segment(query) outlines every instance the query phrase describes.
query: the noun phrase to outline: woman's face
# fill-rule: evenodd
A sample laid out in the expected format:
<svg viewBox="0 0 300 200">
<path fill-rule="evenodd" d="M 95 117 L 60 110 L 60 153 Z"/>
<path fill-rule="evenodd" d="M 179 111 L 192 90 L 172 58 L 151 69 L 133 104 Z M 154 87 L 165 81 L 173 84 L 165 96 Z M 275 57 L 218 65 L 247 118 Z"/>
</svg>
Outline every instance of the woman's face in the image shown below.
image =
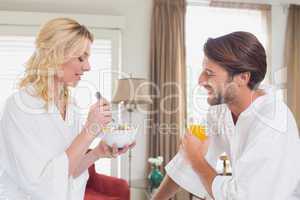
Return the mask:
<svg viewBox="0 0 300 200">
<path fill-rule="evenodd" d="M 65 85 L 75 87 L 81 79 L 81 77 L 84 73 L 85 72 L 90 70 L 90 66 L 89 59 L 90 53 L 91 41 L 88 40 L 87 43 L 86 48 L 83 54 L 78 57 L 73 57 L 66 62 L 61 65 L 61 71 L 57 77 L 59 81 L 63 83 Z"/>
</svg>

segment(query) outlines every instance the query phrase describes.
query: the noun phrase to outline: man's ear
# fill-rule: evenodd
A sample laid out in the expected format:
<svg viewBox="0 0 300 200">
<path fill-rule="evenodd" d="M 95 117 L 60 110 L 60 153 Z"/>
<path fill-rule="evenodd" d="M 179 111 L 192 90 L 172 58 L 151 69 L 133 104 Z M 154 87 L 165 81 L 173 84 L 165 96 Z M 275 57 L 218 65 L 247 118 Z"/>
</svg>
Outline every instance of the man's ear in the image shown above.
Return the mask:
<svg viewBox="0 0 300 200">
<path fill-rule="evenodd" d="M 250 81 L 251 75 L 251 73 L 249 72 L 242 72 L 244 73 L 240 73 L 237 77 L 237 80 L 236 80 L 239 87 L 243 86 L 247 86 Z"/>
</svg>

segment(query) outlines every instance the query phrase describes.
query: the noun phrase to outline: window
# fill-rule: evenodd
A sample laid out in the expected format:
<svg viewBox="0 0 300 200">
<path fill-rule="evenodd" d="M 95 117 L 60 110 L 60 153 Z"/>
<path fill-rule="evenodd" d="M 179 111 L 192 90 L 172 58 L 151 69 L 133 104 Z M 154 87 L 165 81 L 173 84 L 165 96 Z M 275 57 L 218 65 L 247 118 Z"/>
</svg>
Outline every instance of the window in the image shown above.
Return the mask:
<svg viewBox="0 0 300 200">
<path fill-rule="evenodd" d="M 186 37 L 187 59 L 187 91 L 188 119 L 192 119 L 199 123 L 205 123 L 205 117 L 209 106 L 207 102 L 207 95 L 205 89 L 198 87 L 198 77 L 202 68 L 203 50 L 203 46 L 207 39 L 211 37 L 214 38 L 235 31 L 247 31 L 252 33 L 258 37 L 258 38 L 266 48 L 267 40 L 267 30 L 264 17 L 261 11 L 257 10 L 236 9 L 230 8 L 222 8 L 194 5 L 189 5 L 187 9 L 186 24 Z M 222 163 L 218 162 L 217 171 L 222 172 Z"/>
<path fill-rule="evenodd" d="M 87 116 L 89 107 L 91 103 L 96 101 L 95 96 L 95 91 L 100 91 L 104 97 L 110 100 L 112 95 L 113 82 L 118 76 L 119 63 L 120 32 L 117 30 L 101 30 L 92 30 L 95 36 L 95 40 L 92 46 L 90 59 L 91 71 L 86 74 L 79 83 L 77 87 L 71 91 L 75 101 L 82 111 L 82 122 L 83 124 Z M 11 95 L 17 88 L 18 80 L 23 76 L 25 67 L 23 66 L 34 50 L 34 37 L 26 36 L 0 36 L 0 58 L 1 62 L 0 75 L 0 85 L 1 89 L 0 106 L 1 112 L 2 112 L 5 101 L 9 95 Z M 109 175 L 117 175 L 114 168 L 119 168 L 119 166 L 114 163 L 109 159 L 102 159 L 96 162 L 96 171 Z M 100 140 L 95 140 L 91 147 L 95 146 Z"/>
<path fill-rule="evenodd" d="M 0 58 L 1 62 L 0 75 L 0 89 L 1 87 L 0 105 L 1 113 L 2 111 L 6 100 L 17 88 L 18 84 L 18 80 L 23 76 L 24 72 L 24 65 L 27 60 L 30 56 L 34 50 L 34 37 L 12 37 L 0 36 Z"/>
</svg>

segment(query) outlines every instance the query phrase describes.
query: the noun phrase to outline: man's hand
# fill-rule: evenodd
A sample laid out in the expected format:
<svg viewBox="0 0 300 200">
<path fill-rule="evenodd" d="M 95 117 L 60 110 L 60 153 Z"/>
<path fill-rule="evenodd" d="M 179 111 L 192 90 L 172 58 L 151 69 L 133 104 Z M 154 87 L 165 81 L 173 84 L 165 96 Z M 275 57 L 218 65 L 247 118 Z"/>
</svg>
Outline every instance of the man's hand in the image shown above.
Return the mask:
<svg viewBox="0 0 300 200">
<path fill-rule="evenodd" d="M 200 179 L 209 195 L 214 199 L 213 193 L 212 190 L 212 184 L 214 179 L 217 175 L 217 173 L 214 168 L 210 166 L 208 162 L 206 161 L 205 156 L 208 150 L 209 144 L 209 139 L 202 141 L 197 138 L 191 134 L 187 132 L 182 140 L 182 149 L 186 158 L 188 162 L 190 162 L 192 167 L 197 174 L 198 174 Z"/>
<path fill-rule="evenodd" d="M 182 140 L 182 144 L 181 147 L 184 153 L 186 159 L 189 161 L 193 168 L 199 165 L 205 158 L 204 158 L 208 150 L 209 144 L 209 140 L 202 141 L 195 137 L 195 136 L 188 132 L 188 133 L 185 134 Z"/>
</svg>

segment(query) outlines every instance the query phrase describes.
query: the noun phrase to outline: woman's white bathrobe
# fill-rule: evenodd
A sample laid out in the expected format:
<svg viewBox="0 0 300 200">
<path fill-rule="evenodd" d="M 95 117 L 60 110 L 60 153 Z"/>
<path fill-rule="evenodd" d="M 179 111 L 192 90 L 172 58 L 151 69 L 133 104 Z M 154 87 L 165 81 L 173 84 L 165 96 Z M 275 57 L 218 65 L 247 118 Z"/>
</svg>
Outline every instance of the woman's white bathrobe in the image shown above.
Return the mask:
<svg viewBox="0 0 300 200">
<path fill-rule="evenodd" d="M 31 85 L 25 89 L 20 90 L 8 98 L 3 113 L 0 124 L 0 200 L 83 200 L 85 188 L 88 177 L 88 172 L 86 171 L 76 179 L 69 177 L 68 167 L 69 168 L 68 158 L 65 152 L 76 136 L 80 131 L 81 127 L 80 123 L 81 117 L 80 113 L 74 105 L 68 105 L 67 116 L 65 122 L 62 118 L 56 106 L 50 105 L 48 112 L 44 108 L 44 101 L 34 95 L 35 90 Z"/>
</svg>

